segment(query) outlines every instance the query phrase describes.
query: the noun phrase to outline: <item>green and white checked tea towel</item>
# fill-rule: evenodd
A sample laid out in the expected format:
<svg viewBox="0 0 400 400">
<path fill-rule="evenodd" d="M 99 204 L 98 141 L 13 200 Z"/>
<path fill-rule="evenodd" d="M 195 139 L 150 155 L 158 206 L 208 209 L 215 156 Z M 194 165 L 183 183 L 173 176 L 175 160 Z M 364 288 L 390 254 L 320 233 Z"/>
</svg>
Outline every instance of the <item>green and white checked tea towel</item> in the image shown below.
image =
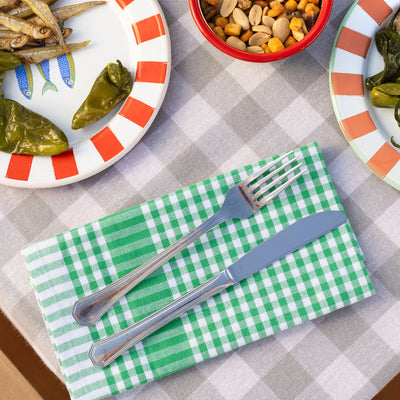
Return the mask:
<svg viewBox="0 0 400 400">
<path fill-rule="evenodd" d="M 227 221 L 209 232 L 156 271 L 118 303 L 94 327 L 81 327 L 74 320 L 71 313 L 74 302 L 122 276 L 147 260 L 202 222 L 219 208 L 228 189 L 269 160 L 203 181 L 173 193 L 112 215 L 23 249 L 31 280 L 68 388 L 73 399 L 98 399 L 119 393 L 174 372 L 353 303 L 372 295 L 374 291 L 363 262 L 363 256 L 350 224 L 346 224 L 203 303 L 145 339 L 109 366 L 102 369 L 93 366 L 86 355 L 92 342 L 113 334 L 157 310 L 231 264 L 252 248 L 296 220 L 319 211 L 343 209 L 330 178 L 317 144 L 313 143 L 294 151 L 306 164 L 307 173 L 270 204 L 248 219 Z"/>
</svg>

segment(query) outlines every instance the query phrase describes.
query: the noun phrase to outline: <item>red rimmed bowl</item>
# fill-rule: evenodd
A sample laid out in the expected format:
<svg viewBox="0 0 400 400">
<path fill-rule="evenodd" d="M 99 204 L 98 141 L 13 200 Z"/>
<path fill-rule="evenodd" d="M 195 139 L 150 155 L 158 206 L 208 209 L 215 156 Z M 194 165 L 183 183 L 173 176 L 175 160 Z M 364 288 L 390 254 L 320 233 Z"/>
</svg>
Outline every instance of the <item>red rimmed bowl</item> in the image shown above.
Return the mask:
<svg viewBox="0 0 400 400">
<path fill-rule="evenodd" d="M 270 62 L 280 60 L 291 56 L 300 52 L 310 45 L 321 34 L 327 23 L 332 10 L 333 0 L 323 0 L 320 8 L 320 12 L 314 25 L 302 40 L 291 46 L 282 50 L 275 52 L 261 54 L 248 52 L 243 50 L 239 50 L 231 46 L 217 36 L 209 26 L 203 14 L 200 4 L 200 0 L 188 0 L 192 16 L 196 25 L 205 38 L 215 47 L 226 54 L 238 59 L 251 62 Z"/>
</svg>

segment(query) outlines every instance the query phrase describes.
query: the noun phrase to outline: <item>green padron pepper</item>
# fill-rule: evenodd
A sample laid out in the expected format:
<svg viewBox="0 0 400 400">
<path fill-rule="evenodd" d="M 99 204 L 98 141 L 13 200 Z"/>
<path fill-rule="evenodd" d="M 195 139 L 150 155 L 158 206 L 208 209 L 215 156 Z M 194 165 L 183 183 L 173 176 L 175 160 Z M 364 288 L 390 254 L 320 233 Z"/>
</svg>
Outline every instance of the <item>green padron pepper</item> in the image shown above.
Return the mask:
<svg viewBox="0 0 400 400">
<path fill-rule="evenodd" d="M 400 108 L 400 83 L 398 83 L 399 79 L 397 79 L 396 82 L 390 82 L 379 85 L 373 88 L 370 95 L 372 104 L 377 107 L 384 108 L 394 108 L 394 118 L 400 127 L 400 116 L 399 112 Z"/>
<path fill-rule="evenodd" d="M 0 50 L 0 72 L 3 72 L 14 69 L 20 65 L 22 64 L 22 62 L 20 58 L 9 52 L 3 51 Z"/>
<path fill-rule="evenodd" d="M 374 87 L 370 94 L 372 104 L 376 107 L 385 108 L 395 108 L 400 99 L 400 83 L 395 83 L 389 82 Z"/>
<path fill-rule="evenodd" d="M 384 69 L 373 76 L 367 78 L 365 82 L 368 90 L 372 90 L 373 87 L 384 83 L 393 81 L 400 76 L 400 35 L 396 30 L 394 23 L 400 11 L 400 7 L 392 18 L 388 26 L 378 31 L 375 36 L 375 41 L 377 49 L 383 57 L 384 65 Z"/>
<path fill-rule="evenodd" d="M 55 155 L 63 152 L 68 149 L 68 140 L 64 133 L 54 124 L 44 117 L 32 111 L 15 101 L 10 99 L 0 98 L 0 150 L 12 153 L 30 155 Z"/>
<path fill-rule="evenodd" d="M 30 155 L 55 155 L 63 152 L 69 148 L 68 140 L 64 133 L 54 124 L 44 117 L 28 109 L 14 100 L 4 98 L 3 91 L 0 89 L 0 150 L 12 153 Z M 4 77 L 5 71 L 11 70 L 21 65 L 21 60 L 13 54 L 8 52 L 0 51 L 0 87 L 1 87 Z"/>
<path fill-rule="evenodd" d="M 15 69 L 17 67 L 22 64 L 22 63 L 21 59 L 9 52 L 3 51 L 0 50 L 0 87 L 2 86 L 3 81 L 5 72 L 9 70 Z M 3 91 L 0 89 L 0 97 L 3 97 Z"/>
<path fill-rule="evenodd" d="M 72 129 L 79 129 L 102 118 L 118 105 L 121 101 L 128 97 L 132 87 L 132 80 L 129 72 L 118 59 L 116 63 L 109 63 L 102 71 L 95 81 L 87 97 L 73 117 L 72 125 Z"/>
</svg>

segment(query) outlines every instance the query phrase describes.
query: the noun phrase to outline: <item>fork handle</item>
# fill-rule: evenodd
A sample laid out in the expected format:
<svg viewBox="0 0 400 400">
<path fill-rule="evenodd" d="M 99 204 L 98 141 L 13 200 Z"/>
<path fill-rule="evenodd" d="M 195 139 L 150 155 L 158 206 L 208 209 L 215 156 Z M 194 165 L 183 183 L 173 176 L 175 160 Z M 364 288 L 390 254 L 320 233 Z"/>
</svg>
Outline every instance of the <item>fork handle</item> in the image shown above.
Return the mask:
<svg viewBox="0 0 400 400">
<path fill-rule="evenodd" d="M 90 326 L 94 324 L 119 300 L 135 286 L 162 265 L 179 252 L 188 246 L 199 237 L 222 222 L 227 219 L 221 209 L 195 229 L 161 252 L 151 259 L 121 278 L 100 290 L 90 295 L 76 301 L 73 308 L 72 314 L 79 325 Z"/>
<path fill-rule="evenodd" d="M 155 331 L 192 308 L 199 303 L 220 292 L 233 284 L 228 271 L 224 270 L 202 284 L 161 309 L 116 334 L 94 343 L 89 350 L 89 357 L 94 366 L 104 367 L 126 352 L 130 348 Z"/>
</svg>

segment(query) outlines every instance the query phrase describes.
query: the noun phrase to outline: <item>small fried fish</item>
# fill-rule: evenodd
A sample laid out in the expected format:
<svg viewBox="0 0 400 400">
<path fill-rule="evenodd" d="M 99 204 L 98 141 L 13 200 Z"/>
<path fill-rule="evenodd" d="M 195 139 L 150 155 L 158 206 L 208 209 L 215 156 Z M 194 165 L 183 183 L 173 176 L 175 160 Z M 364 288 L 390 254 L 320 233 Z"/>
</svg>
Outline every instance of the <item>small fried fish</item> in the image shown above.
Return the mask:
<svg viewBox="0 0 400 400">
<path fill-rule="evenodd" d="M 17 49 L 21 48 L 27 44 L 29 40 L 29 36 L 23 35 L 19 35 L 18 37 L 12 38 L 0 38 L 0 49 L 2 50 L 6 50 L 12 52 Z"/>
<path fill-rule="evenodd" d="M 21 59 L 22 62 L 27 64 L 34 63 L 39 63 L 45 60 L 51 59 L 70 52 L 86 47 L 90 41 L 84 41 L 86 42 L 75 43 L 66 45 L 66 48 L 64 48 L 60 45 L 52 45 L 44 47 L 24 49 L 15 51 L 13 54 Z"/>
<path fill-rule="evenodd" d="M 47 4 L 42 0 L 21 0 L 30 7 L 35 14 L 41 18 L 46 26 L 51 29 L 58 39 L 59 42 L 63 48 L 66 48 L 66 44 L 62 34 L 61 29 L 56 19 L 52 13 L 48 4 Z"/>
<path fill-rule="evenodd" d="M 58 22 L 62 22 L 87 10 L 93 7 L 107 3 L 104 1 L 89 1 L 84 3 L 75 4 L 53 9 L 52 12 L 57 21 Z M 28 20 L 39 25 L 44 25 L 44 24 L 40 17 L 36 16 L 31 16 Z"/>
<path fill-rule="evenodd" d="M 51 35 L 51 30 L 46 27 L 42 27 L 14 16 L 4 13 L 0 13 L 0 24 L 13 31 L 21 33 L 32 37 L 36 39 L 43 39 Z"/>
</svg>

